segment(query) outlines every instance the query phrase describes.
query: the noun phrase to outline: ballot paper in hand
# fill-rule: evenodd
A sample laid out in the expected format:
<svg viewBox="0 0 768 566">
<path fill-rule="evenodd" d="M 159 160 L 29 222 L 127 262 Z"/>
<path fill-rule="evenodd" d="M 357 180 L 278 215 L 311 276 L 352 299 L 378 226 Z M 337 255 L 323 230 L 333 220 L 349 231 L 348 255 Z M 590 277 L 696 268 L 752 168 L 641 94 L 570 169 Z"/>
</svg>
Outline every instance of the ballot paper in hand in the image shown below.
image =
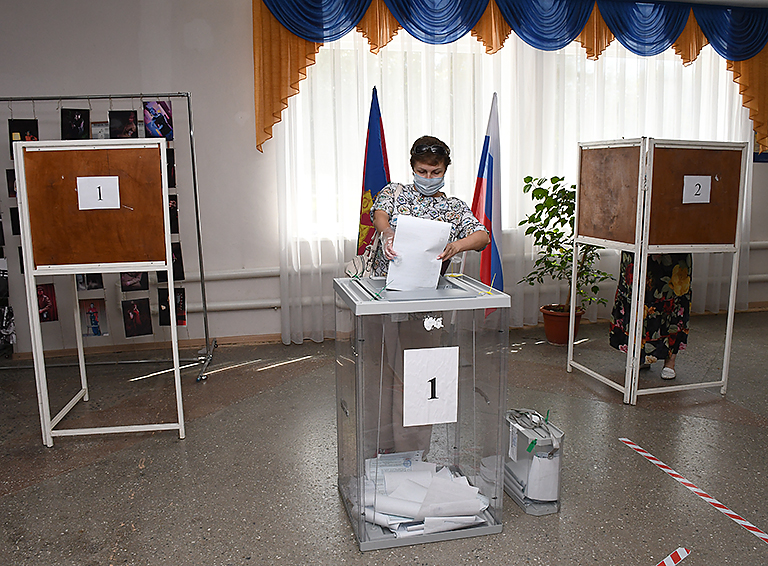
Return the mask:
<svg viewBox="0 0 768 566">
<path fill-rule="evenodd" d="M 451 227 L 450 223 L 432 220 L 405 215 L 398 215 L 393 247 L 397 256 L 389 265 L 386 286 L 387 290 L 408 291 L 418 289 L 436 289 L 439 278 L 442 261 L 436 257 L 444 251 L 449 239 Z"/>
</svg>

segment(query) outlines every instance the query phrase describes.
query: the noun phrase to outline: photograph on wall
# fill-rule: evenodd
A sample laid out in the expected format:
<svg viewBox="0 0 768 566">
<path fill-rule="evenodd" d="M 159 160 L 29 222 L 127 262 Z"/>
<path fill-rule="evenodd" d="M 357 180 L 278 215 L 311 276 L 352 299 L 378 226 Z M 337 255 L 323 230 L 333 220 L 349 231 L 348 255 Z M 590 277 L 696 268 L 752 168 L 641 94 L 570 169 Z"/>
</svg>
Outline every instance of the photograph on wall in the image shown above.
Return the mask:
<svg viewBox="0 0 768 566">
<path fill-rule="evenodd" d="M 181 242 L 171 242 L 172 258 L 172 264 L 174 281 L 183 281 L 185 277 L 181 249 Z M 158 271 L 157 274 L 158 282 L 163 283 L 167 283 L 168 280 L 166 271 Z"/>
<path fill-rule="evenodd" d="M 169 297 L 169 290 L 166 288 L 158 288 L 159 322 L 159 326 L 170 326 Z M 175 288 L 176 318 L 177 326 L 186 326 L 186 311 L 185 288 Z"/>
<path fill-rule="evenodd" d="M 0 258 L 0 307 L 7 307 L 9 303 L 8 270 L 6 258 Z M 0 337 L 2 334 L 2 330 L 0 330 Z M 0 329 L 2 326 L 0 323 Z"/>
<path fill-rule="evenodd" d="M 38 119 L 9 119 L 8 123 L 10 147 L 10 155 L 13 160 L 13 142 L 18 141 L 39 141 L 38 124 Z"/>
<path fill-rule="evenodd" d="M 91 135 L 90 122 L 90 109 L 73 109 L 61 108 L 61 140 L 71 140 L 90 139 Z"/>
<path fill-rule="evenodd" d="M 167 171 L 168 183 L 169 188 L 176 188 L 176 179 L 175 156 L 175 152 L 173 148 L 167 148 L 166 151 Z"/>
<path fill-rule="evenodd" d="M 12 207 L 9 209 L 12 234 L 17 236 L 21 235 L 20 228 L 20 222 L 19 211 L 18 207 Z"/>
<path fill-rule="evenodd" d="M 138 117 L 137 110 L 109 110 L 109 127 L 111 139 L 124 138 L 139 138 Z"/>
<path fill-rule="evenodd" d="M 55 291 L 53 284 L 39 284 L 37 287 L 37 296 L 40 322 L 50 322 L 58 320 L 58 315 Z"/>
<path fill-rule="evenodd" d="M 178 195 L 174 194 L 169 195 L 169 218 L 170 230 L 172 234 L 179 234 L 179 228 L 178 205 Z"/>
<path fill-rule="evenodd" d="M 126 338 L 153 334 L 150 312 L 150 305 L 148 297 L 139 299 L 126 300 L 122 301 L 122 307 L 124 327 Z"/>
<path fill-rule="evenodd" d="M 76 274 L 77 290 L 80 291 L 95 290 L 104 288 L 102 274 L 94 273 L 87 274 Z"/>
<path fill-rule="evenodd" d="M 146 137 L 164 138 L 169 141 L 173 140 L 172 114 L 170 102 L 162 101 L 148 101 L 143 103 L 145 133 Z"/>
<path fill-rule="evenodd" d="M 8 194 L 9 198 L 16 198 L 17 194 L 15 173 L 15 169 L 6 169 L 6 178 L 7 182 Z"/>
<path fill-rule="evenodd" d="M 13 353 L 13 346 L 16 342 L 15 320 L 12 306 L 2 306 L 0 309 L 0 350 L 7 358 Z"/>
<path fill-rule="evenodd" d="M 91 139 L 110 139 L 110 130 L 108 121 L 97 121 L 91 123 Z"/>
<path fill-rule="evenodd" d="M 149 289 L 149 285 L 148 272 L 124 272 L 120 274 L 121 290 L 122 292 L 141 291 L 145 291 Z"/>
<path fill-rule="evenodd" d="M 105 299 L 82 299 L 79 301 L 82 325 L 82 334 L 84 337 L 105 336 L 109 336 L 105 303 Z"/>
</svg>

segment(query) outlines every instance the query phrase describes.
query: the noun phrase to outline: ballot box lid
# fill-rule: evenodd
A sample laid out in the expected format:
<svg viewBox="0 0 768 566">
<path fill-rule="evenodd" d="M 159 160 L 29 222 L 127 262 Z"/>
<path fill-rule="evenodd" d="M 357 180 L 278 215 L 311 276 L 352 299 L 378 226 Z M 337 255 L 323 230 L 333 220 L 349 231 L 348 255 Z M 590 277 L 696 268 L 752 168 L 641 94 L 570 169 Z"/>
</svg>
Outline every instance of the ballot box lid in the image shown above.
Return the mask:
<svg viewBox="0 0 768 566">
<path fill-rule="evenodd" d="M 461 275 L 441 276 L 436 289 L 423 289 L 408 291 L 394 291 L 386 289 L 386 277 L 362 278 L 334 278 L 334 290 L 355 315 L 375 315 L 380 314 L 480 309 L 508 308 L 512 302 L 507 294 L 490 287 L 470 277 Z"/>
</svg>

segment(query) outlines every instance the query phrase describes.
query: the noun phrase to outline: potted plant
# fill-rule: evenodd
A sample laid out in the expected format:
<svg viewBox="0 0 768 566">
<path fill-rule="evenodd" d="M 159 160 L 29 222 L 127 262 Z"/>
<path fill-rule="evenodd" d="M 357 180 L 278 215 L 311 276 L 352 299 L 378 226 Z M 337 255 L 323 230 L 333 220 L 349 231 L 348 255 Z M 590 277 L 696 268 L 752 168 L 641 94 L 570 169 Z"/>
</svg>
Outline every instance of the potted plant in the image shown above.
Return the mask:
<svg viewBox="0 0 768 566">
<path fill-rule="evenodd" d="M 527 226 L 525 234 L 532 236 L 537 254 L 533 269 L 518 283 L 526 282 L 531 285 L 544 283 L 546 277 L 556 281 L 567 281 L 569 289 L 565 304 L 543 305 L 540 309 L 544 318 L 545 333 L 548 341 L 554 344 L 567 344 L 570 313 L 571 284 L 574 243 L 575 202 L 576 194 L 575 185 L 567 185 L 563 177 L 539 178 L 528 176 L 524 178 L 523 193 L 530 193 L 535 204 L 535 211 L 519 222 L 519 226 Z M 612 275 L 598 269 L 599 246 L 580 245 L 576 286 L 577 305 L 575 327 L 577 333 L 582 314 L 590 303 L 607 304 L 606 299 L 598 296 L 600 282 L 613 279 Z"/>
</svg>

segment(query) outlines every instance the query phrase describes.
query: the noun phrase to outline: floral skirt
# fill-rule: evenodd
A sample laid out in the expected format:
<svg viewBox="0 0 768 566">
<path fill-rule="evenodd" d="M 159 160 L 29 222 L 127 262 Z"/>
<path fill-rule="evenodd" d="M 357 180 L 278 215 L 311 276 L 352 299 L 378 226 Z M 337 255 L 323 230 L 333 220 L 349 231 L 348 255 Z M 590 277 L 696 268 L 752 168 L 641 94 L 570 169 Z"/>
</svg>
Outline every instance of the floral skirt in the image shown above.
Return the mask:
<svg viewBox="0 0 768 566">
<path fill-rule="evenodd" d="M 646 282 L 644 314 L 641 348 L 641 363 L 652 363 L 659 359 L 666 359 L 686 347 L 689 329 L 691 290 L 692 256 L 688 254 L 655 254 L 649 256 Z M 628 346 L 628 338 L 630 323 L 630 304 L 632 288 L 634 261 L 634 253 L 622 252 L 620 275 L 610 322 L 610 345 L 626 353 Z"/>
</svg>

